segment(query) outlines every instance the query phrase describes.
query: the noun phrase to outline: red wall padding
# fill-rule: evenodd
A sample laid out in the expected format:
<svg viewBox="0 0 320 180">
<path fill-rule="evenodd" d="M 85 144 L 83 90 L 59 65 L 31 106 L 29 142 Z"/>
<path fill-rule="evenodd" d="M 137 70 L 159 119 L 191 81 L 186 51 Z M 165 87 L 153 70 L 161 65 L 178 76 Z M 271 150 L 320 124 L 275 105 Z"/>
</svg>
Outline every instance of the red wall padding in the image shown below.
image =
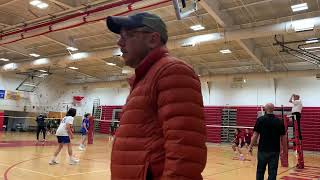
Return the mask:
<svg viewBox="0 0 320 180">
<path fill-rule="evenodd" d="M 112 120 L 112 117 L 113 109 L 120 109 L 123 107 L 121 106 L 100 106 L 102 107 L 102 111 L 101 120 L 105 120 L 110 121 Z M 110 126 L 111 122 L 105 122 L 101 121 L 99 124 L 99 131 L 100 133 L 109 134 Z"/>
<path fill-rule="evenodd" d="M 221 125 L 221 117 L 222 107 L 214 106 L 208 106 L 204 108 L 205 120 L 205 124 L 208 125 Z M 221 128 L 213 127 L 207 127 L 207 140 L 208 142 L 219 143 L 221 142 Z"/>
<path fill-rule="evenodd" d="M 304 107 L 302 113 L 301 125 L 303 138 L 303 145 L 305 150 L 316 151 L 320 151 L 320 107 Z M 244 126 L 253 127 L 255 123 L 257 116 L 257 112 L 260 111 L 260 107 L 254 106 L 235 106 L 230 108 L 237 108 L 237 126 Z M 223 107 L 219 106 L 207 106 L 204 108 L 205 118 L 205 125 L 221 125 L 221 114 Z M 221 139 L 220 132 L 221 134 L 221 128 L 211 127 L 207 127 L 207 142 L 220 143 Z M 102 120 L 112 120 L 112 115 L 113 109 L 118 109 L 122 106 L 102 106 Z M 109 133 L 110 122 L 100 122 L 100 133 Z"/>
<path fill-rule="evenodd" d="M 241 106 L 239 107 L 235 107 L 237 110 L 237 126 L 242 126 L 253 127 L 255 124 L 257 117 L 257 112 L 261 110 L 260 107 L 254 106 L 255 107 Z"/>
<path fill-rule="evenodd" d="M 316 151 L 320 151 L 320 107 L 304 107 L 302 111 L 301 124 L 301 128 L 303 140 L 303 147 L 305 150 Z"/>
</svg>

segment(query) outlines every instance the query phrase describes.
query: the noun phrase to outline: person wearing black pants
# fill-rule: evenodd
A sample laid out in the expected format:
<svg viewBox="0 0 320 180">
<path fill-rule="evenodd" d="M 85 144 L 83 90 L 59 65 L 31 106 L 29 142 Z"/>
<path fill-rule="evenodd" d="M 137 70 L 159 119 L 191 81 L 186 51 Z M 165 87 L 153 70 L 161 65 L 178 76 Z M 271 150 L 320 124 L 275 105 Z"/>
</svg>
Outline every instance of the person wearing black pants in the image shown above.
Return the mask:
<svg viewBox="0 0 320 180">
<path fill-rule="evenodd" d="M 293 129 L 294 127 L 294 121 L 296 120 L 298 124 L 298 130 L 299 136 L 299 140 L 302 140 L 301 126 L 300 125 L 301 115 L 302 107 L 303 109 L 302 103 L 300 99 L 300 96 L 296 94 L 294 94 L 290 97 L 289 102 L 293 104 L 292 111 L 292 115 L 295 115 L 293 122 Z"/>
<path fill-rule="evenodd" d="M 43 136 L 43 141 L 45 141 L 46 132 L 45 121 L 45 115 L 44 117 L 41 113 L 37 118 L 36 120 L 37 122 L 37 141 L 39 141 L 39 135 L 42 130 Z"/>
<path fill-rule="evenodd" d="M 256 180 L 264 180 L 264 176 L 266 169 L 267 164 L 268 166 L 268 180 L 276 180 L 277 174 L 278 166 L 280 151 L 280 140 L 283 144 L 285 141 L 285 131 L 284 122 L 278 118 L 273 114 L 274 108 L 273 104 L 270 103 L 265 105 L 265 109 L 266 113 L 265 115 L 258 118 L 254 127 L 254 133 L 251 142 L 249 146 L 249 152 L 252 153 L 252 149 L 258 138 L 260 135 L 257 157 L 258 155 L 258 161 L 256 175 Z"/>
</svg>

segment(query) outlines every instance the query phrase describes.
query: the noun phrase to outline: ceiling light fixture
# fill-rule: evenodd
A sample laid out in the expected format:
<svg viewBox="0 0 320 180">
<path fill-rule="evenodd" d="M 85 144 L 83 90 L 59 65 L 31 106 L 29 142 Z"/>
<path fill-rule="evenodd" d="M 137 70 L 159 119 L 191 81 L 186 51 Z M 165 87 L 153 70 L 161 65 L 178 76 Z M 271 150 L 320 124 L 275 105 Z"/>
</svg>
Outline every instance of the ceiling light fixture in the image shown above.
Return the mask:
<svg viewBox="0 0 320 180">
<path fill-rule="evenodd" d="M 35 84 L 27 83 L 22 84 L 25 86 L 36 87 L 36 85 Z"/>
<path fill-rule="evenodd" d="M 5 58 L 0 58 L 0 61 L 5 61 L 6 62 L 10 60 L 6 58 Z"/>
<path fill-rule="evenodd" d="M 309 39 L 308 41 L 307 39 L 305 43 L 309 44 L 312 43 L 316 43 L 320 41 L 317 39 Z"/>
<path fill-rule="evenodd" d="M 112 66 L 117 66 L 115 65 L 117 64 L 113 63 L 106 62 L 106 64 Z"/>
<path fill-rule="evenodd" d="M 122 53 L 120 48 L 118 48 L 113 51 L 113 56 L 121 56 L 124 54 Z"/>
<path fill-rule="evenodd" d="M 205 27 L 200 24 L 196 25 L 190 27 L 192 30 L 197 31 L 205 29 Z"/>
<path fill-rule="evenodd" d="M 84 58 L 86 58 L 90 55 L 88 53 L 84 52 L 78 52 L 80 53 L 71 54 L 70 59 L 72 60 L 76 60 Z"/>
<path fill-rule="evenodd" d="M 39 57 L 41 55 L 34 53 L 32 53 L 28 55 L 35 57 Z"/>
<path fill-rule="evenodd" d="M 41 9 L 44 9 L 48 7 L 49 5 L 48 4 L 43 2 L 40 0 L 34 0 L 30 1 L 30 3 L 31 5 Z"/>
<path fill-rule="evenodd" d="M 48 64 L 49 63 L 49 59 L 47 58 L 41 58 L 33 61 L 33 65 L 39 65 Z"/>
<path fill-rule="evenodd" d="M 309 47 L 303 48 L 301 49 L 307 50 L 320 49 L 320 46 L 312 46 L 314 47 Z"/>
<path fill-rule="evenodd" d="M 35 6 L 39 7 L 37 8 L 44 9 L 48 7 L 48 4 L 46 3 L 41 3 Z"/>
<path fill-rule="evenodd" d="M 30 4 L 34 6 L 38 6 L 36 5 L 43 3 L 39 0 L 32 0 L 34 1 L 30 1 Z"/>
<path fill-rule="evenodd" d="M 181 46 L 185 46 L 189 45 L 190 46 L 194 46 L 198 44 L 210 41 L 217 40 L 222 38 L 220 34 L 219 35 L 217 34 L 211 33 L 213 34 L 209 34 L 199 35 L 187 38 L 179 42 L 179 43 Z"/>
<path fill-rule="evenodd" d="M 76 70 L 80 68 L 75 67 L 69 67 L 69 69 L 71 69 Z"/>
<path fill-rule="evenodd" d="M 70 47 L 72 46 L 68 47 L 65 49 L 72 51 L 78 51 L 78 49 L 74 47 Z"/>
<path fill-rule="evenodd" d="M 220 53 L 224 54 L 228 54 L 233 52 L 229 49 L 222 49 L 224 50 L 220 50 Z"/>
<path fill-rule="evenodd" d="M 50 75 L 48 73 L 44 73 L 40 75 L 40 77 L 44 77 Z"/>
<path fill-rule="evenodd" d="M 3 66 L 4 71 L 5 70 L 13 70 L 17 69 L 17 64 L 15 63 L 10 63 Z"/>
<path fill-rule="evenodd" d="M 291 8 L 293 12 L 296 12 L 306 10 L 308 9 L 308 7 L 307 3 L 302 3 L 300 4 L 292 5 Z"/>
<path fill-rule="evenodd" d="M 292 25 L 296 33 L 297 32 L 306 31 L 313 30 L 315 25 L 314 20 L 310 19 L 303 19 L 301 20 L 297 20 L 292 22 Z"/>
</svg>

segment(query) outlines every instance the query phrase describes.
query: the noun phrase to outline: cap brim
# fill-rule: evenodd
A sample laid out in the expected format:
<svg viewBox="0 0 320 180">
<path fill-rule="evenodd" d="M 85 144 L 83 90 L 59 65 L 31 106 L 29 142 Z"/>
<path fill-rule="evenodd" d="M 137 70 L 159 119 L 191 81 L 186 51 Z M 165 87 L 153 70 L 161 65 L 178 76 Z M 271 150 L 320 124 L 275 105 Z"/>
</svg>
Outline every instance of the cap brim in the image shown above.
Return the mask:
<svg viewBox="0 0 320 180">
<path fill-rule="evenodd" d="M 128 17 L 110 16 L 108 16 L 106 20 L 106 23 L 109 30 L 117 34 L 120 34 L 121 29 L 126 28 L 126 29 L 130 29 L 140 27 L 144 25 L 137 24 L 132 18 Z"/>
</svg>

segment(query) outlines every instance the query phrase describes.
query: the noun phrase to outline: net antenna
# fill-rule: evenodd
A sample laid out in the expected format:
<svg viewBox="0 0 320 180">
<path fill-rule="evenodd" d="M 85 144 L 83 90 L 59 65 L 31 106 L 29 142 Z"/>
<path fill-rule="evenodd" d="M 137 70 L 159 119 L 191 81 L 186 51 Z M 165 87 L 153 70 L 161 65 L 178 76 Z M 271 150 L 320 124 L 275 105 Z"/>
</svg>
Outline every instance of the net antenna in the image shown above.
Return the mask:
<svg viewBox="0 0 320 180">
<path fill-rule="evenodd" d="M 180 20 L 189 16 L 189 15 L 197 10 L 197 1 L 201 1 L 199 0 L 172 0 L 175 9 L 176 15 L 178 20 Z"/>
</svg>

